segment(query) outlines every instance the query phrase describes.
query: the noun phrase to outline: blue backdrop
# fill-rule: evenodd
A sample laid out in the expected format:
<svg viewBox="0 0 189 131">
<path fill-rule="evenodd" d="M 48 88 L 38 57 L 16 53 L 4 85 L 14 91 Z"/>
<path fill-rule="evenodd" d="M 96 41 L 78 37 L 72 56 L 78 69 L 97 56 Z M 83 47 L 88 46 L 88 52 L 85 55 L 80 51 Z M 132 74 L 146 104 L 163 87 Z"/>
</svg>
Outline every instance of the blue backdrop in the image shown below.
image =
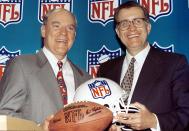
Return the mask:
<svg viewBox="0 0 189 131">
<path fill-rule="evenodd" d="M 127 0 L 0 0 L 0 64 L 0 79 L 3 73 L 7 60 L 21 54 L 32 54 L 41 48 L 41 39 L 40 28 L 43 15 L 50 9 L 63 7 L 73 12 L 76 16 L 78 20 L 78 24 L 76 40 L 72 48 L 69 53 L 69 57 L 74 63 L 95 76 L 99 63 L 119 56 L 123 52 L 120 48 L 119 42 L 117 41 L 114 29 L 113 20 L 113 16 L 115 8 Z M 189 34 L 189 0 L 156 0 L 156 2 L 152 0 L 135 0 L 140 4 L 147 7 L 149 11 L 151 20 L 152 28 L 149 38 L 149 42 L 156 47 L 164 49 L 166 51 L 172 51 L 186 55 L 189 61 L 189 46 L 188 42 Z"/>
</svg>

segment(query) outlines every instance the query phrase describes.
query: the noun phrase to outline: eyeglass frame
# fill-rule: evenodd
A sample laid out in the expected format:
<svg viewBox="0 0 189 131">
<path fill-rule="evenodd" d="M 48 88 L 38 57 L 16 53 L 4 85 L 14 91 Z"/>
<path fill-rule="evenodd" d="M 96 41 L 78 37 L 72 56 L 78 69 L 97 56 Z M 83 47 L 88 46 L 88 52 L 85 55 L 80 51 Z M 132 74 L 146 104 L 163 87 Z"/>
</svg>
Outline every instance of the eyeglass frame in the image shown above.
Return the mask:
<svg viewBox="0 0 189 131">
<path fill-rule="evenodd" d="M 128 29 L 130 27 L 131 23 L 136 27 L 138 28 L 142 27 L 142 23 L 141 26 L 136 25 L 135 21 L 138 20 L 143 20 L 145 22 L 149 23 L 149 21 L 144 17 L 141 18 L 135 18 L 132 20 L 123 20 L 116 23 L 116 25 L 119 29 L 123 31 Z M 127 21 L 129 23 L 127 27 L 123 28 L 119 28 L 120 23 L 124 22 Z"/>
</svg>

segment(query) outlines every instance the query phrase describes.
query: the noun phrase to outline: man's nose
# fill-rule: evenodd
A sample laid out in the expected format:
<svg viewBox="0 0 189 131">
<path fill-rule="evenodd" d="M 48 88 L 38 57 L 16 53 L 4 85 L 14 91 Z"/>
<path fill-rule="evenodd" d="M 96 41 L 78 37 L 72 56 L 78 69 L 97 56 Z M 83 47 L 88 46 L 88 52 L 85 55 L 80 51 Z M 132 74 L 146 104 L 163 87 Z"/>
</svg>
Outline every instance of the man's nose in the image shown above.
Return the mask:
<svg viewBox="0 0 189 131">
<path fill-rule="evenodd" d="M 61 34 L 66 35 L 67 33 L 67 31 L 66 27 L 61 27 L 60 32 Z"/>
<path fill-rule="evenodd" d="M 131 30 L 136 30 L 136 25 L 135 27 L 134 21 L 130 21 L 128 29 Z"/>
</svg>

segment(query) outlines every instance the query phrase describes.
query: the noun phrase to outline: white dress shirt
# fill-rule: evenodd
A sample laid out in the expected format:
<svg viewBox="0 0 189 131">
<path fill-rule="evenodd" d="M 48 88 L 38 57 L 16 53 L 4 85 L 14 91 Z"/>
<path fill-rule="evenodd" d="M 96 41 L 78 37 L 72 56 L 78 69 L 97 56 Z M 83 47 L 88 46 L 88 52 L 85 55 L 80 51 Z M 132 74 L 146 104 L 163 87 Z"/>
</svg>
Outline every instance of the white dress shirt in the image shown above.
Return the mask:
<svg viewBox="0 0 189 131">
<path fill-rule="evenodd" d="M 134 76 L 131 90 L 128 100 L 128 104 L 130 104 L 133 93 L 134 90 L 138 79 L 140 73 L 143 66 L 145 60 L 150 49 L 150 45 L 148 44 L 146 48 L 141 51 L 135 56 L 130 55 L 127 50 L 126 52 L 126 56 L 123 63 L 121 75 L 120 84 L 121 86 L 121 83 L 128 68 L 130 62 L 133 57 L 134 57 L 136 61 L 135 60 L 134 67 Z"/>
<path fill-rule="evenodd" d="M 128 51 L 126 51 L 126 56 L 123 63 L 121 75 L 120 84 L 121 86 L 121 83 L 128 68 L 130 62 L 133 57 L 137 60 L 135 62 L 134 65 L 134 76 L 132 85 L 130 93 L 128 98 L 128 102 L 127 104 L 128 106 L 131 102 L 131 100 L 133 93 L 134 92 L 137 81 L 142 68 L 145 60 L 150 50 L 150 45 L 148 44 L 146 48 L 145 48 L 137 54 L 138 55 L 132 56 L 131 53 L 130 55 Z M 158 128 L 154 129 L 156 128 L 151 128 L 152 131 L 160 131 L 160 128 L 158 119 L 156 115 L 155 116 L 157 121 L 157 125 L 156 127 Z"/>
<path fill-rule="evenodd" d="M 62 68 L 64 80 L 67 88 L 68 104 L 72 102 L 73 102 L 74 95 L 75 93 L 75 87 L 74 76 L 73 71 L 70 65 L 70 64 L 67 59 L 67 56 L 65 56 L 63 60 L 61 60 L 63 63 L 63 70 Z M 59 70 L 59 68 L 57 64 L 58 60 L 46 47 L 43 47 L 43 51 L 49 62 L 54 72 L 54 73 L 56 77 Z"/>
</svg>

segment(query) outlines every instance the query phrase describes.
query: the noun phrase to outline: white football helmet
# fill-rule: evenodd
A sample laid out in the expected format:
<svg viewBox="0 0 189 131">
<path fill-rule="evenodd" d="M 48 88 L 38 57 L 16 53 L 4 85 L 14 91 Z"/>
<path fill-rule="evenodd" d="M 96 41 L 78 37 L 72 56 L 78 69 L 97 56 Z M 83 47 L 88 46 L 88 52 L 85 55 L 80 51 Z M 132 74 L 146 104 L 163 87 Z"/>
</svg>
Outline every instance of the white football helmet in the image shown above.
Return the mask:
<svg viewBox="0 0 189 131">
<path fill-rule="evenodd" d="M 126 94 L 125 92 L 118 84 L 111 80 L 106 78 L 98 77 L 100 78 L 97 78 L 91 79 L 87 81 L 80 85 L 77 89 L 74 97 L 74 101 L 90 101 L 98 103 L 107 107 L 112 111 L 114 116 L 119 113 L 121 112 L 125 112 L 126 108 L 124 101 L 126 98 Z"/>
</svg>

